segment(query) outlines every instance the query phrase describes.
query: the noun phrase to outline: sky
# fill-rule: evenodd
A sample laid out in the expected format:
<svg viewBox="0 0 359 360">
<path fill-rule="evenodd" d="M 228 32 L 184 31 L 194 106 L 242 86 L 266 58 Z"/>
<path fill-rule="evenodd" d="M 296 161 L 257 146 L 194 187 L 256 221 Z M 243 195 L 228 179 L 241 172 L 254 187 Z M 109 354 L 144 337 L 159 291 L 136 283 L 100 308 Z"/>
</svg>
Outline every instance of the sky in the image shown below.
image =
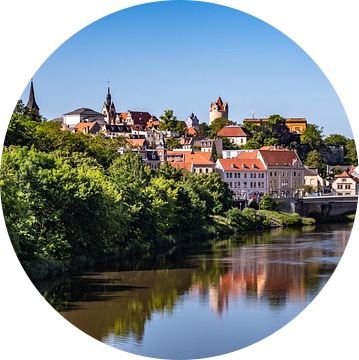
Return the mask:
<svg viewBox="0 0 359 360">
<path fill-rule="evenodd" d="M 243 119 L 252 117 L 252 109 L 256 118 L 268 117 L 273 114 L 278 114 L 286 118 L 306 118 L 308 122 L 323 126 L 325 135 L 337 133 L 353 138 L 351 128 L 343 107 L 335 91 L 324 74 L 311 58 L 297 45 L 285 35 L 266 23 L 241 11 L 215 4 L 181 1 L 171 1 L 145 4 L 125 9 L 107 16 L 87 26 L 65 42 L 47 59 L 33 76 L 36 101 L 43 116 L 50 120 L 81 107 L 87 107 L 100 112 L 106 97 L 108 80 L 116 112 L 137 111 L 146 111 L 157 117 L 172 109 L 179 120 L 184 120 L 193 112 L 200 121 L 208 123 L 210 103 L 216 101 L 219 95 L 229 106 L 229 119 L 238 123 L 243 123 Z M 26 105 L 29 96 L 29 82 L 20 97 Z"/>
</svg>

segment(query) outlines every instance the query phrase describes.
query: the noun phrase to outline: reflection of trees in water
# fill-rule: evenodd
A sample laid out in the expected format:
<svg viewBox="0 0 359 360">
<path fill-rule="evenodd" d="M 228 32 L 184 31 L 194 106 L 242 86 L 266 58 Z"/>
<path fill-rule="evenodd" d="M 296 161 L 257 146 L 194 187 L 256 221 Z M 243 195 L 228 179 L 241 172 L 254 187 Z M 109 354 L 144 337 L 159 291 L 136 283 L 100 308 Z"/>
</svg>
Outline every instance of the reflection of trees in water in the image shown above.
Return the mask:
<svg viewBox="0 0 359 360">
<path fill-rule="evenodd" d="M 181 295 L 188 294 L 189 298 L 208 305 L 220 315 L 228 309 L 229 304 L 239 301 L 264 303 L 275 309 L 281 308 L 288 302 L 305 302 L 307 293 L 317 294 L 320 284 L 320 275 L 331 273 L 336 265 L 329 266 L 323 265 L 319 260 L 323 254 L 330 257 L 333 253 L 340 254 L 341 246 L 333 250 L 319 244 L 314 245 L 301 233 L 291 231 L 283 235 L 283 228 L 281 232 L 275 231 L 242 234 L 225 239 L 219 239 L 198 244 L 192 248 L 178 248 L 165 256 L 139 261 L 136 266 L 141 262 L 141 267 L 148 270 L 111 272 L 94 274 L 85 278 L 73 279 L 43 293 L 44 297 L 68 320 L 83 331 L 100 340 L 112 334 L 116 336 L 116 341 L 126 341 L 130 336 L 136 343 L 141 344 L 146 324 L 156 315 L 170 317 L 181 299 Z M 314 261 L 307 262 L 307 258 Z M 310 230 L 307 236 L 311 237 Z"/>
</svg>

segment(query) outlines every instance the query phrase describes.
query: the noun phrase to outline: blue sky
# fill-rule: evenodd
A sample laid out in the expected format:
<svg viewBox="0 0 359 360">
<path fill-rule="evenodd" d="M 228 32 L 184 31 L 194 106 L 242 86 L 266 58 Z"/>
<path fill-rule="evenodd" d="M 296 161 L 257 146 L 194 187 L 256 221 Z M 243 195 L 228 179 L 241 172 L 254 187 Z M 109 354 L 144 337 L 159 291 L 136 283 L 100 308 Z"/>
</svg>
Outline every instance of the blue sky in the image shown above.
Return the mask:
<svg viewBox="0 0 359 360">
<path fill-rule="evenodd" d="M 81 107 L 88 107 L 100 112 L 107 93 L 107 81 L 110 82 L 112 96 L 117 112 L 134 111 L 146 111 L 158 117 L 166 110 L 172 109 L 179 120 L 184 120 L 193 112 L 201 122 L 208 123 L 210 103 L 217 100 L 220 90 L 222 99 L 229 104 L 229 118 L 239 123 L 250 116 L 261 117 L 278 114 L 284 117 L 306 117 L 308 122 L 324 127 L 324 134 L 338 133 L 353 138 L 351 128 L 343 107 L 331 84 L 319 68 L 304 51 L 286 36 L 261 20 L 234 9 L 207 3 L 180 1 L 170 1 L 141 5 L 116 12 L 93 23 L 76 34 L 63 44 L 48 58 L 34 75 L 35 96 L 41 112 L 49 120 Z M 29 85 L 24 90 L 21 99 L 27 104 Z"/>
</svg>

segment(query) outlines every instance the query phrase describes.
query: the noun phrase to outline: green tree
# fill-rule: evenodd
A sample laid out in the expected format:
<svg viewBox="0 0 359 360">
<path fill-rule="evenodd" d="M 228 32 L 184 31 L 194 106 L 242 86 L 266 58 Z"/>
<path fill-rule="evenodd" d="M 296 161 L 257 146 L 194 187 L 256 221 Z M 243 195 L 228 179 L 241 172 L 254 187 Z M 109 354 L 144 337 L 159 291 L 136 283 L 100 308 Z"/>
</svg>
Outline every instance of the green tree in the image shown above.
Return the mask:
<svg viewBox="0 0 359 360">
<path fill-rule="evenodd" d="M 330 134 L 330 136 L 325 138 L 324 141 L 325 144 L 328 145 L 332 146 L 345 145 L 349 139 L 342 135 L 334 134 Z"/>
<path fill-rule="evenodd" d="M 323 127 L 320 127 L 314 124 L 307 124 L 307 129 L 302 132 L 300 137 L 302 145 L 303 144 L 309 145 L 308 146 L 310 151 L 315 150 L 321 150 L 326 148 L 324 144 L 323 135 L 322 136 L 323 131 Z"/>
<path fill-rule="evenodd" d="M 165 110 L 164 115 L 161 115 L 160 118 L 162 121 L 159 127 L 159 130 L 164 131 L 162 130 L 167 130 L 175 132 L 177 130 L 178 122 L 177 117 L 173 115 L 173 110 Z"/>
<path fill-rule="evenodd" d="M 204 122 L 200 124 L 199 123 L 199 128 L 197 134 L 197 136 L 201 136 L 208 137 L 209 126 Z"/>
<path fill-rule="evenodd" d="M 170 151 L 172 151 L 174 149 L 178 149 L 182 148 L 182 145 L 180 143 L 178 138 L 171 138 L 166 140 L 167 149 Z"/>
<path fill-rule="evenodd" d="M 309 167 L 314 167 L 318 169 L 318 173 L 323 177 L 325 177 L 326 169 L 326 162 L 323 156 L 320 152 L 316 150 L 311 150 L 308 154 L 305 161 L 305 165 Z"/>
<path fill-rule="evenodd" d="M 213 141 L 212 147 L 211 152 L 212 150 L 212 157 L 213 155 L 214 162 L 216 162 L 218 158 L 217 150 L 216 148 L 215 141 Z"/>
<path fill-rule="evenodd" d="M 275 203 L 272 197 L 267 193 L 265 193 L 261 198 L 260 202 L 259 204 L 261 209 L 265 209 L 269 210 L 274 208 Z"/>
<path fill-rule="evenodd" d="M 334 176 L 337 175 L 339 175 L 343 173 L 343 169 L 339 166 L 335 166 L 337 167 L 333 168 L 332 173 Z"/>
<path fill-rule="evenodd" d="M 345 145 L 345 164 L 350 165 L 358 165 L 358 161 L 356 147 L 355 141 L 352 139 L 348 139 L 347 143 Z"/>
</svg>

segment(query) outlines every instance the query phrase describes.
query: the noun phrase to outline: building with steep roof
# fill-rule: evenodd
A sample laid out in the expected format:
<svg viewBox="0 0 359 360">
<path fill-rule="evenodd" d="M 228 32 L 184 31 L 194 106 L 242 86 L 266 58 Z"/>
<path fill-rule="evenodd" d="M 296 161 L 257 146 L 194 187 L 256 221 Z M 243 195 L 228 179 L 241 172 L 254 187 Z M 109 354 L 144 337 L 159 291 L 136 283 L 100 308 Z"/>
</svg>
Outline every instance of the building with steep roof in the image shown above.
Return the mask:
<svg viewBox="0 0 359 360">
<path fill-rule="evenodd" d="M 220 118 L 224 118 L 228 119 L 229 108 L 228 107 L 228 103 L 224 103 L 221 98 L 220 95 L 215 103 L 211 103 L 210 108 L 210 112 L 209 124 L 210 126 L 214 119 Z"/>
<path fill-rule="evenodd" d="M 347 171 L 343 171 L 343 173 L 339 175 L 335 175 L 335 179 L 333 183 L 332 184 L 332 189 L 335 195 L 358 195 L 359 193 L 359 179 L 353 176 L 349 175 Z"/>
<path fill-rule="evenodd" d="M 187 128 L 194 128 L 197 132 L 199 128 L 199 121 L 197 117 L 196 117 L 193 112 L 186 120 L 185 123 Z"/>
<path fill-rule="evenodd" d="M 35 96 L 33 83 L 33 79 L 31 79 L 31 81 L 29 97 L 28 103 L 26 104 L 26 108 L 30 110 L 34 110 L 39 111 L 39 107 L 36 102 L 35 100 Z"/>
<path fill-rule="evenodd" d="M 105 120 L 108 124 L 115 125 L 117 121 L 118 123 L 119 116 L 116 112 L 115 106 L 113 102 L 111 99 L 110 86 L 108 82 L 108 92 L 106 96 L 106 100 L 103 105 L 101 113 L 105 116 Z"/>
</svg>

